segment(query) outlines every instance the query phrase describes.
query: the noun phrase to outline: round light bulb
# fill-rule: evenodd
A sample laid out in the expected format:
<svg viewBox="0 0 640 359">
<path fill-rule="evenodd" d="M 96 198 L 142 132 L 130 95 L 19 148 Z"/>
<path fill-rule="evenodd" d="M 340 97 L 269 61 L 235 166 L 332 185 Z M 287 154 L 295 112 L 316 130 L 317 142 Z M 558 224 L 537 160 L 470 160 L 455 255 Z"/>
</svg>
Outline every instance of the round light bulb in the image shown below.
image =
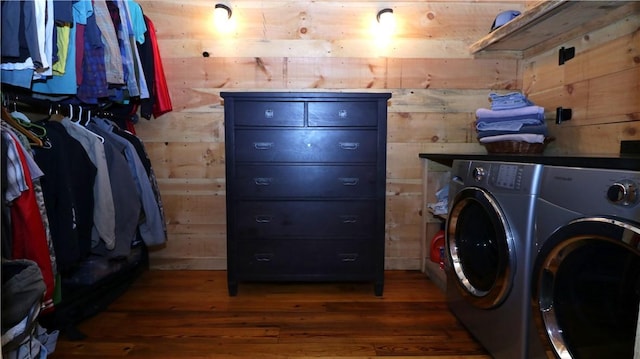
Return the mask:
<svg viewBox="0 0 640 359">
<path fill-rule="evenodd" d="M 392 9 L 384 9 L 379 12 L 378 16 L 378 20 L 380 24 L 385 30 L 390 31 L 394 29 L 395 25 L 395 20 L 394 16 L 393 11 Z"/>
</svg>

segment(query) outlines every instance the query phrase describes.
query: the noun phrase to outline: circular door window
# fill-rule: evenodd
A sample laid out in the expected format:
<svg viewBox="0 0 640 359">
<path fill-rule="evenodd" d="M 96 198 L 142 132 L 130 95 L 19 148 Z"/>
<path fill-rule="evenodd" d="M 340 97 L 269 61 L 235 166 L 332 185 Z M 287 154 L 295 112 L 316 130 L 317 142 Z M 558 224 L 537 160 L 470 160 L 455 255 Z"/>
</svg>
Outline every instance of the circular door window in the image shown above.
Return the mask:
<svg viewBox="0 0 640 359">
<path fill-rule="evenodd" d="M 536 261 L 533 294 L 534 312 L 540 334 L 559 358 L 633 358 L 640 297 L 640 224 L 608 218 L 584 218 L 572 222 L 553 233 L 545 242 Z"/>
<path fill-rule="evenodd" d="M 513 269 L 511 267 L 514 263 L 512 246 L 513 241 L 511 232 L 503 214 L 494 198 L 480 188 L 470 187 L 462 190 L 456 195 L 448 218 L 446 247 L 450 266 L 457 280 L 458 287 L 465 298 L 476 307 L 488 309 L 500 305 L 506 297 L 511 287 Z"/>
</svg>

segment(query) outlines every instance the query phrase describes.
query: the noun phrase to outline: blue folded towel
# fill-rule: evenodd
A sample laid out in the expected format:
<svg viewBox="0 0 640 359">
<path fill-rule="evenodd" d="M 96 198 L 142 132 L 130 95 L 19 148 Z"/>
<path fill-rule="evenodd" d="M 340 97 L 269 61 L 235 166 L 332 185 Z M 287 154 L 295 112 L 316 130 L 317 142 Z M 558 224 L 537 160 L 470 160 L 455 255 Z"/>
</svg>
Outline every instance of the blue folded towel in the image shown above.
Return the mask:
<svg viewBox="0 0 640 359">
<path fill-rule="evenodd" d="M 544 122 L 544 108 L 539 106 L 529 106 L 513 109 L 497 110 L 499 111 L 481 108 L 476 111 L 477 122 L 493 122 L 502 121 L 525 120 L 537 120 L 540 122 Z"/>
<path fill-rule="evenodd" d="M 501 95 L 496 93 L 490 93 L 489 96 L 491 103 L 491 110 L 503 110 L 508 109 L 519 108 L 534 105 L 531 101 L 526 98 L 522 93 L 518 92 L 513 92 Z"/>
</svg>

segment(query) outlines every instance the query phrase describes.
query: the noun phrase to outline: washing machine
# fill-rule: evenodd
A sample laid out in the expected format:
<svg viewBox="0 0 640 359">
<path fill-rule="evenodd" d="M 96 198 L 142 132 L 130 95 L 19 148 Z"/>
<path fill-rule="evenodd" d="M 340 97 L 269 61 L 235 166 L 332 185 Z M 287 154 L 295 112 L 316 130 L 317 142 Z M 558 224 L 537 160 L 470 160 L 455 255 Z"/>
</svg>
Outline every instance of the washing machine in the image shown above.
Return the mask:
<svg viewBox="0 0 640 359">
<path fill-rule="evenodd" d="M 637 325 L 640 294 L 640 175 L 638 171 L 545 166 L 538 199 L 537 244 L 539 250 L 534 266 L 532 289 L 533 317 L 539 341 L 532 340 L 532 347 L 541 347 L 549 358 L 634 358 Z"/>
<path fill-rule="evenodd" d="M 535 250 L 534 230 L 537 198 L 542 169 L 542 164 L 457 160 L 453 162 L 449 196 L 450 204 L 446 227 L 445 251 L 446 255 L 445 269 L 447 280 L 446 298 L 450 310 L 468 330 L 487 350 L 495 359 L 514 359 L 525 358 L 528 352 L 528 339 L 533 327 L 531 320 L 531 276 Z"/>
</svg>

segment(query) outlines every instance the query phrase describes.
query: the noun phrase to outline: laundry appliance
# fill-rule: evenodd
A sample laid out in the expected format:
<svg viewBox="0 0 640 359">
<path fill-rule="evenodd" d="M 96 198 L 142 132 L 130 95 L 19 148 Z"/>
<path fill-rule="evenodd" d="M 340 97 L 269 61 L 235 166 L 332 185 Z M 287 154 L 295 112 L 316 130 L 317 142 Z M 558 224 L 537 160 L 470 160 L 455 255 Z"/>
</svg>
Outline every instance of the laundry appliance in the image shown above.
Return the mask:
<svg viewBox="0 0 640 359">
<path fill-rule="evenodd" d="M 445 256 L 445 269 L 447 280 L 446 295 L 449 309 L 469 331 L 489 352 L 495 359 L 514 359 L 525 358 L 528 352 L 528 339 L 533 329 L 531 318 L 531 276 L 535 250 L 534 230 L 537 198 L 543 165 L 527 163 L 455 160 L 452 167 L 449 196 L 450 204 L 446 227 Z"/>
<path fill-rule="evenodd" d="M 534 265 L 532 295 L 533 316 L 538 335 L 531 342 L 531 348 L 543 348 L 549 358 L 634 358 L 634 351 L 640 294 L 640 172 L 623 169 L 609 169 L 545 166 L 538 199 L 537 244 L 539 251 Z"/>
</svg>

